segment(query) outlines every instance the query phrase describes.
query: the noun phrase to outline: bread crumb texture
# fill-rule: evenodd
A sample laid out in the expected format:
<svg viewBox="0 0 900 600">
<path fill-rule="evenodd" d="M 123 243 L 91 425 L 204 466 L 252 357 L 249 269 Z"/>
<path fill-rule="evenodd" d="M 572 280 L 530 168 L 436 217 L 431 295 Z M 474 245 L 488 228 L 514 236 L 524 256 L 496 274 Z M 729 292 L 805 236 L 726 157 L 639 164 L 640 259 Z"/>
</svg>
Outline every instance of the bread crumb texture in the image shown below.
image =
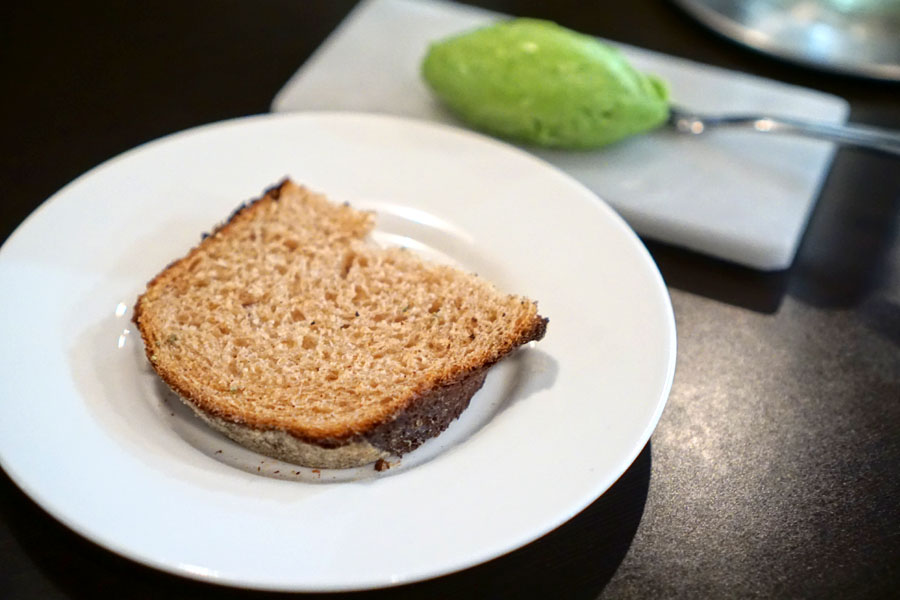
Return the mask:
<svg viewBox="0 0 900 600">
<path fill-rule="evenodd" d="M 184 257 L 158 275 L 139 299 L 134 315 L 154 369 L 179 395 L 225 427 L 227 422 L 261 430 L 278 430 L 325 447 L 356 443 L 360 436 L 391 420 L 415 400 L 499 360 L 518 345 L 542 337 L 546 323 L 529 299 L 503 294 L 481 278 L 447 266 L 427 263 L 406 249 L 378 247 L 366 240 L 375 218 L 286 181 L 240 211 Z"/>
</svg>

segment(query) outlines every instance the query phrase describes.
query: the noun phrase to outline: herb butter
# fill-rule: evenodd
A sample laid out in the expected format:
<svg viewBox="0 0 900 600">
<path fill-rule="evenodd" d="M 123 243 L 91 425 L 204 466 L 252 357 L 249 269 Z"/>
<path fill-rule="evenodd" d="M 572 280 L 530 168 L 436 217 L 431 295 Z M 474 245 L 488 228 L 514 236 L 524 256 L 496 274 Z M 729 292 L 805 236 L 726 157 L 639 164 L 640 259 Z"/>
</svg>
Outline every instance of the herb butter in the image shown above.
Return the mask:
<svg viewBox="0 0 900 600">
<path fill-rule="evenodd" d="M 589 36 L 580 34 L 550 22 L 531 19 L 515 19 L 473 31 L 432 44 L 422 65 L 423 77 L 440 100 L 467 123 L 489 133 L 514 140 L 549 147 L 580 149 L 597 148 L 658 127 L 668 119 L 668 95 L 666 85 L 657 77 L 640 73 L 631 67 L 619 51 Z"/>
</svg>

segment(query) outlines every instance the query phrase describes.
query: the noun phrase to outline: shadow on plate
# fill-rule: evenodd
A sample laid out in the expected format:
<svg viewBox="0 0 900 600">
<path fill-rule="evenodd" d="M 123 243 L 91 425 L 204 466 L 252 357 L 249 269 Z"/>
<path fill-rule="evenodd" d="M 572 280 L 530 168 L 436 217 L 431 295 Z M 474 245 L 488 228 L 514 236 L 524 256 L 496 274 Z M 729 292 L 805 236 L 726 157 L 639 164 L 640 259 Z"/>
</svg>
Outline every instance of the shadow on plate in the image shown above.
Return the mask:
<svg viewBox="0 0 900 600">
<path fill-rule="evenodd" d="M 328 599 L 353 598 L 415 598 L 460 597 L 469 598 L 534 597 L 595 598 L 613 576 L 631 544 L 643 514 L 650 481 L 651 447 L 649 442 L 633 464 L 605 494 L 568 522 L 529 545 L 481 565 L 436 579 L 389 589 L 343 594 L 313 594 L 303 597 Z M 13 540 L 2 539 L 8 535 L 0 528 L 0 547 L 10 548 L 18 544 L 31 562 L 21 560 L 21 552 L 5 551 L 6 563 L 16 574 L 4 585 L 9 597 L 76 598 L 93 598 L 101 589 L 112 597 L 144 599 L 170 597 L 251 599 L 256 598 L 284 598 L 281 594 L 254 592 L 214 586 L 165 574 L 122 558 L 82 538 L 59 523 L 26 497 L 4 474 L 0 472 L 0 511 Z"/>
</svg>

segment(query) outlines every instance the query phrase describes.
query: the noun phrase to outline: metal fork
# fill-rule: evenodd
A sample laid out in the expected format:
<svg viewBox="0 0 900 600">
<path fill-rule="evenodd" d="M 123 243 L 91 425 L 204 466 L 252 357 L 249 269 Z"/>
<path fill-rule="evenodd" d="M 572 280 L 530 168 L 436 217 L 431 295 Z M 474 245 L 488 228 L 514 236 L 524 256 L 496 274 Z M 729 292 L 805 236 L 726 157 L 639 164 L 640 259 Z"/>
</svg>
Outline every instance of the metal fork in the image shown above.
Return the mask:
<svg viewBox="0 0 900 600">
<path fill-rule="evenodd" d="M 700 114 L 675 106 L 671 106 L 668 124 L 678 132 L 694 135 L 701 135 L 713 129 L 723 127 L 748 129 L 764 133 L 773 133 L 809 137 L 882 152 L 900 156 L 900 132 L 881 128 L 853 125 L 838 125 L 792 118 L 747 114 L 726 114 L 718 115 Z"/>
</svg>

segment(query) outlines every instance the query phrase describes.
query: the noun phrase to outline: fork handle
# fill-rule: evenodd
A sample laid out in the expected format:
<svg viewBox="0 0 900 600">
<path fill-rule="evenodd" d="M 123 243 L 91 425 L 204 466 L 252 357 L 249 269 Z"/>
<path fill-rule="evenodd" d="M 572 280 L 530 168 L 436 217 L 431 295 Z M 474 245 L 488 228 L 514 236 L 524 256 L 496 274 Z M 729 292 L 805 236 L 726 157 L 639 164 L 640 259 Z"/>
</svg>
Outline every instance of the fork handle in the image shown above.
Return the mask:
<svg viewBox="0 0 900 600">
<path fill-rule="evenodd" d="M 754 122 L 754 127 L 757 131 L 798 135 L 860 147 L 900 156 L 900 133 L 893 131 L 876 128 L 853 125 L 835 125 L 823 123 L 816 123 L 780 117 L 759 119 Z"/>
</svg>

